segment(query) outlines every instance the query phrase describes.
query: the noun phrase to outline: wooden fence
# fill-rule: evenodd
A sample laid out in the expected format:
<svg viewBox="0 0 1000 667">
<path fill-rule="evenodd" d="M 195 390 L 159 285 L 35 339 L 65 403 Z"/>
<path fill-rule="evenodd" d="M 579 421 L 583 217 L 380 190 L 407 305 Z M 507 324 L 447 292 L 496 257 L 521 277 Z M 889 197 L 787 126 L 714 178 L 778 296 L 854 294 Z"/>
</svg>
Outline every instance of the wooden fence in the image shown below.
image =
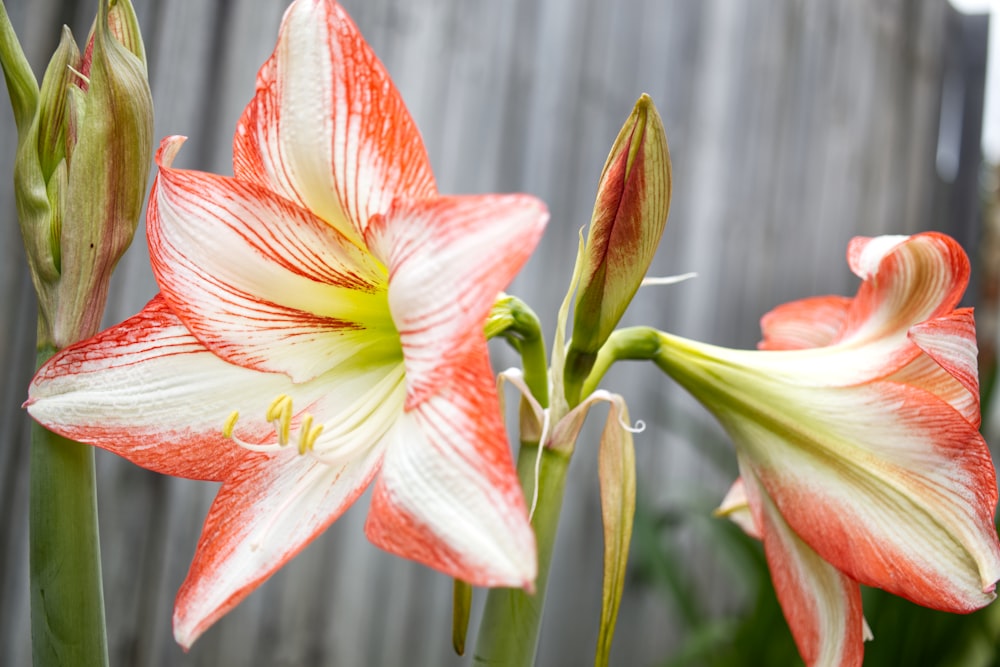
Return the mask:
<svg viewBox="0 0 1000 667">
<path fill-rule="evenodd" d="M 345 6 L 392 74 L 423 133 L 442 192 L 526 191 L 547 201 L 553 220 L 537 253 L 512 288 L 539 312 L 550 335 L 573 260 L 578 229 L 588 222 L 596 181 L 611 143 L 639 93 L 649 92 L 665 120 L 674 164 L 674 197 L 668 230 L 650 273 L 658 276 L 697 270 L 699 278 L 677 286 L 643 289 L 626 317 L 626 324 L 643 323 L 715 343 L 748 348 L 756 343 L 758 316 L 783 301 L 820 293 L 851 293 L 856 284 L 843 258 L 852 235 L 939 229 L 955 233 L 976 256 L 977 186 L 986 20 L 958 16 L 944 0 L 690 0 L 344 0 Z M 467 665 L 450 653 L 450 580 L 378 551 L 363 538 L 364 501 L 183 654 L 171 638 L 172 599 L 186 571 L 214 487 L 150 474 L 102 452 L 98 461 L 103 558 L 112 663 L 119 666 Z M 156 111 L 156 135 L 189 135 L 178 165 L 229 174 L 234 123 L 252 92 L 256 70 L 270 52 L 286 0 L 133 0 L 143 26 Z M 10 192 L 15 136 L 11 112 L 0 103 L 0 558 L 0 665 L 29 665 L 26 526 L 29 419 L 20 407 L 32 369 L 35 308 Z M 642 506 L 654 514 L 706 516 L 733 477 L 736 461 L 705 456 L 724 440 L 701 411 L 651 366 L 614 368 L 605 385 L 628 396 L 632 416 L 648 426 L 637 438 Z M 539 665 L 582 665 L 591 662 L 600 606 L 601 539 L 594 442 L 582 442 L 574 462 L 551 583 Z M 674 608 L 662 592 L 635 579 L 626 590 L 613 664 L 656 665 L 685 637 Z M 95 0 L 7 0 L 7 9 L 37 72 L 42 72 L 63 22 L 84 36 L 96 6 Z M 692 519 L 670 534 L 686 557 L 684 576 L 717 615 L 739 609 L 740 591 Z M 115 276 L 106 316 L 108 325 L 136 312 L 156 291 L 141 230 Z M 510 354 L 496 347 L 497 367 L 513 363 Z"/>
</svg>

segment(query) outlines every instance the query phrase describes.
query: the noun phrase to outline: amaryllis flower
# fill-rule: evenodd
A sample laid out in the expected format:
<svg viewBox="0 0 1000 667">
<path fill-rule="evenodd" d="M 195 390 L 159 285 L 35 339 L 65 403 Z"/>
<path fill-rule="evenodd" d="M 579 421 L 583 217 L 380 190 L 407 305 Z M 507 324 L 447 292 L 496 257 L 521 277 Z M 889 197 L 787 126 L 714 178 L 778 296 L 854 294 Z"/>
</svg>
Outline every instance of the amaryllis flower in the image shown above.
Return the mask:
<svg viewBox="0 0 1000 667">
<path fill-rule="evenodd" d="M 663 335 L 659 364 L 713 411 L 735 442 L 742 476 L 724 505 L 751 534 L 761 537 L 780 603 L 807 665 L 861 665 L 866 632 L 858 583 L 878 587 L 930 608 L 966 613 L 990 603 L 1000 572 L 1000 548 L 994 526 L 997 486 L 989 451 L 978 431 L 980 422 L 975 333 L 972 309 L 956 309 L 969 277 L 969 261 L 955 240 L 935 232 L 908 237 L 854 238 L 847 253 L 851 268 L 863 281 L 855 298 L 819 297 L 787 304 L 764 316 L 762 351 L 729 350 Z"/>
<path fill-rule="evenodd" d="M 160 169 L 149 203 L 148 232 L 153 269 L 161 291 L 137 316 L 58 355 L 41 369 L 31 384 L 27 409 L 42 424 L 73 439 L 103 447 L 159 473 L 223 482 L 206 521 L 191 569 L 176 599 L 175 636 L 184 647 L 334 521 L 376 478 L 365 532 L 376 545 L 479 586 L 532 587 L 536 572 L 534 539 L 506 440 L 483 331 L 489 308 L 534 249 L 548 216 L 542 203 L 526 195 L 439 197 L 420 136 L 385 70 L 339 6 L 328 0 L 297 0 L 285 15 L 275 52 L 259 72 L 256 94 L 237 125 L 233 178 L 171 168 L 182 138 L 166 138 L 156 156 Z"/>
</svg>

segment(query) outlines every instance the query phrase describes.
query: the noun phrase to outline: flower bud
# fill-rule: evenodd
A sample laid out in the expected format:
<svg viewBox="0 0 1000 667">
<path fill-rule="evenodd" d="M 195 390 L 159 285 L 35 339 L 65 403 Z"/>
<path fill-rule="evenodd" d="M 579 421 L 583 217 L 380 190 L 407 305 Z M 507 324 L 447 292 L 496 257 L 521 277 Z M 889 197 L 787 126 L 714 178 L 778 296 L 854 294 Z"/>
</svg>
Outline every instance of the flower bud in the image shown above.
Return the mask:
<svg viewBox="0 0 1000 667">
<path fill-rule="evenodd" d="M 614 143 L 601 176 L 585 249 L 585 262 L 575 301 L 572 344 L 582 350 L 595 353 L 614 329 L 641 283 L 658 246 L 667 218 L 671 192 L 671 171 L 665 132 L 657 110 L 648 96 L 644 94 L 638 101 Z"/>
<path fill-rule="evenodd" d="M 128 0 L 118 0 L 111 15 L 116 17 L 112 25 L 120 28 L 134 51 L 118 43 L 109 26 L 107 5 L 103 3 L 83 65 L 84 85 L 69 87 L 70 101 L 67 118 L 69 145 L 67 153 L 68 175 L 64 220 L 60 236 L 61 268 L 59 298 L 53 333 L 56 345 L 60 347 L 97 332 L 105 305 L 109 281 L 113 268 L 131 242 L 143 205 L 152 150 L 152 101 L 134 13 Z"/>
<path fill-rule="evenodd" d="M 144 54 L 135 14 L 128 0 L 102 0 L 85 53 L 81 56 L 67 27 L 47 69 L 39 91 L 5 13 L 0 8 L 0 56 L 18 127 L 18 149 L 15 164 L 15 196 L 29 264 L 39 300 L 39 342 L 62 347 L 96 333 L 104 309 L 111 272 L 134 235 L 144 199 L 152 146 L 152 100 L 146 76 Z"/>
<path fill-rule="evenodd" d="M 566 385 L 568 390 L 583 381 L 590 369 L 596 354 L 615 328 L 642 281 L 656 251 L 666 223 L 671 193 L 671 168 L 665 133 L 660 117 L 650 98 L 643 93 L 617 137 L 602 172 L 588 235 L 584 248 L 574 307 L 574 321 L 566 368 Z"/>
<path fill-rule="evenodd" d="M 58 164 L 65 159 L 67 150 L 66 122 L 67 104 L 70 88 L 80 82 L 80 70 L 82 66 L 82 58 L 69 28 L 64 25 L 59 44 L 49 63 L 42 80 L 40 95 L 38 149 L 39 160 L 43 178 L 46 182 L 50 179 Z"/>
</svg>

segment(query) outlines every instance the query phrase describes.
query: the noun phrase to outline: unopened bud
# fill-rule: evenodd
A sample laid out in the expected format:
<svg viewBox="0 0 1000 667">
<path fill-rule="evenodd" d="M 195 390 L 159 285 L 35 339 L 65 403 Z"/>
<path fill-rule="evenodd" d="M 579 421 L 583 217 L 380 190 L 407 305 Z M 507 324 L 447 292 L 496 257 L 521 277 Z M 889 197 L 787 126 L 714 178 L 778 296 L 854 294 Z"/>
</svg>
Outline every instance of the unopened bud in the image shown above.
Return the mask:
<svg viewBox="0 0 1000 667">
<path fill-rule="evenodd" d="M 569 395 L 578 389 L 592 367 L 598 351 L 614 330 L 643 280 L 656 251 L 666 223 L 671 195 L 671 168 L 665 133 L 660 117 L 650 98 L 645 94 L 640 97 L 614 143 L 601 175 L 594 209 L 582 258 L 582 267 L 576 293 L 572 336 L 566 360 L 565 376 L 567 393 L 572 403 L 580 397 Z"/>
<path fill-rule="evenodd" d="M 671 169 L 665 133 L 659 114 L 648 95 L 642 95 L 614 143 L 600 178 L 596 200 L 585 248 L 585 262 L 575 300 L 572 346 L 584 351 L 596 353 L 614 329 L 640 285 L 656 251 L 666 223 L 671 193 Z"/>
<path fill-rule="evenodd" d="M 102 0 L 85 53 L 81 56 L 67 27 L 48 67 L 39 91 L 2 6 L 0 10 L 0 56 L 18 127 L 18 149 L 15 164 L 15 195 L 30 268 L 39 299 L 39 341 L 61 347 L 96 333 L 104 309 L 111 272 L 134 235 L 144 199 L 152 148 L 152 100 L 147 80 L 143 48 L 134 12 L 129 0 Z"/>
<path fill-rule="evenodd" d="M 68 149 L 68 181 L 61 238 L 61 272 L 58 309 L 54 321 L 53 337 L 58 347 L 97 333 L 103 312 L 111 273 L 132 240 L 144 200 L 152 149 L 153 113 L 141 42 L 136 25 L 134 13 L 128 0 L 118 0 L 112 14 L 117 17 L 112 25 L 123 27 L 133 51 L 119 43 L 108 26 L 108 9 L 103 1 L 84 66 L 85 85 L 70 88 L 69 122 L 71 138 L 76 140 Z"/>
</svg>

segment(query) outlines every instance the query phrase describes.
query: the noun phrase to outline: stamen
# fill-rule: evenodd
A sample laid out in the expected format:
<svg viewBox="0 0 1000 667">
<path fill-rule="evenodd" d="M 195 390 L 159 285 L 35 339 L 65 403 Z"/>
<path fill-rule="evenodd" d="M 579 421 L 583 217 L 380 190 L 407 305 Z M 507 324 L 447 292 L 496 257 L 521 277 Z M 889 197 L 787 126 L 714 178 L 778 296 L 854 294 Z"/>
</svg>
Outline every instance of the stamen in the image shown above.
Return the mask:
<svg viewBox="0 0 1000 667">
<path fill-rule="evenodd" d="M 274 423 L 277 432 L 279 437 L 279 444 L 283 446 L 287 445 L 289 440 L 292 411 L 292 400 L 287 394 L 281 394 L 272 401 L 266 413 L 266 419 Z"/>
<path fill-rule="evenodd" d="M 234 410 L 227 418 L 223 426 L 222 432 L 224 437 L 228 438 L 232 437 L 234 428 L 239 416 L 239 411 Z"/>
<path fill-rule="evenodd" d="M 404 371 L 401 363 L 398 368 L 390 371 L 372 387 L 361 394 L 349 407 L 327 415 L 326 423 L 317 423 L 317 417 L 301 409 L 295 414 L 292 396 L 279 394 L 268 404 L 264 415 L 265 421 L 273 426 L 276 435 L 258 434 L 254 425 L 254 435 L 249 441 L 242 438 L 250 433 L 250 427 L 241 426 L 239 410 L 231 412 L 222 426 L 223 435 L 245 449 L 257 452 L 276 453 L 292 444 L 300 456 L 308 456 L 320 463 L 332 466 L 339 466 L 364 454 L 380 439 L 394 422 L 388 414 L 404 407 Z M 253 442 L 264 436 L 265 442 Z"/>
<path fill-rule="evenodd" d="M 299 434 L 298 450 L 300 455 L 304 455 L 313 450 L 316 440 L 322 432 L 324 427 L 322 424 L 315 427 L 312 426 L 313 418 L 312 414 L 306 414 L 303 418 Z"/>
<path fill-rule="evenodd" d="M 329 417 L 321 427 L 314 427 L 306 435 L 309 455 L 318 461 L 334 467 L 359 457 L 384 435 L 392 420 L 383 417 L 398 403 L 398 409 L 402 410 L 404 400 L 402 395 L 404 371 L 401 364 L 398 369 L 390 372 L 373 387 L 358 398 L 349 408 Z"/>
</svg>

